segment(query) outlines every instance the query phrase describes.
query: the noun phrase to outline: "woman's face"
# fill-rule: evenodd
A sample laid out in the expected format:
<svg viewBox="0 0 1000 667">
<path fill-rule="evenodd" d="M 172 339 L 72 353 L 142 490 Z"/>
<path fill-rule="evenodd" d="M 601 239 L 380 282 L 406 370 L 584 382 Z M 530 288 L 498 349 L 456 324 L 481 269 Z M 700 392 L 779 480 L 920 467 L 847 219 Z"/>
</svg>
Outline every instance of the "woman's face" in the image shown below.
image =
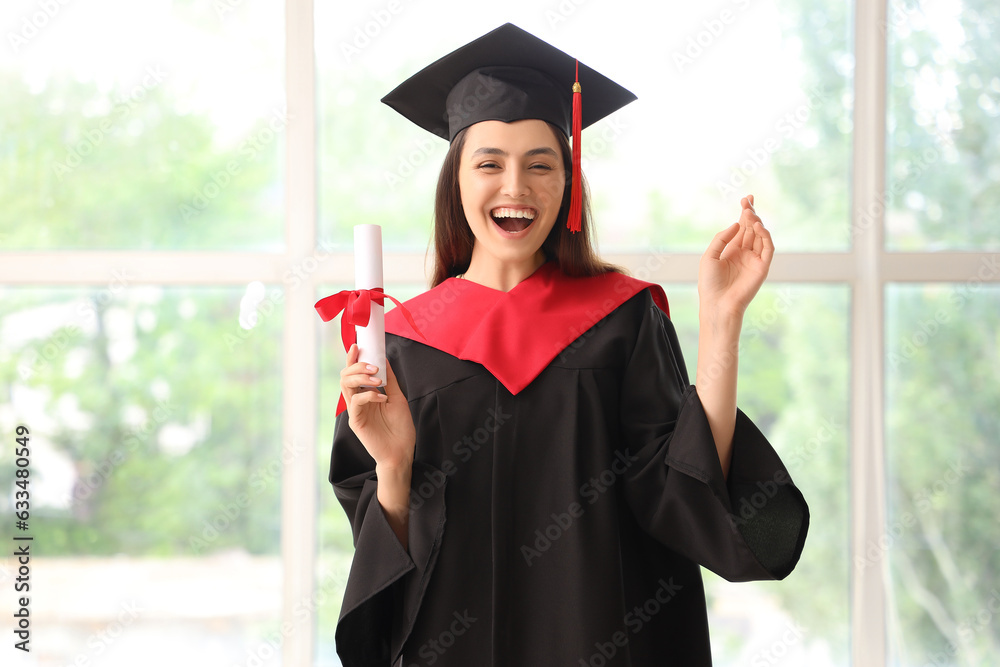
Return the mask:
<svg viewBox="0 0 1000 667">
<path fill-rule="evenodd" d="M 459 184 L 464 212 L 475 238 L 473 262 L 491 259 L 503 264 L 541 263 L 543 255 L 541 247 L 557 218 L 566 185 L 566 176 L 559 145 L 553 130 L 546 121 L 530 119 L 510 123 L 494 120 L 480 122 L 468 127 L 459 167 Z"/>
</svg>

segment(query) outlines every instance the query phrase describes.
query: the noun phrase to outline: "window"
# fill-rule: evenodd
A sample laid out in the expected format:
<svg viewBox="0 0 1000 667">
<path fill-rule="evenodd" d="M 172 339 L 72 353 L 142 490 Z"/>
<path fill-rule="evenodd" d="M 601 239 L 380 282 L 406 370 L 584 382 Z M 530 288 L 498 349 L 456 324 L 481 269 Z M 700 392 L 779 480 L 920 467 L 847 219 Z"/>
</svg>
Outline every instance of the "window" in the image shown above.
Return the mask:
<svg viewBox="0 0 1000 667">
<path fill-rule="evenodd" d="M 311 308 L 316 299 L 353 283 L 351 227 L 362 222 L 384 226 L 387 291 L 402 299 L 422 290 L 436 176 L 446 146 L 377 101 L 403 78 L 473 37 L 510 20 L 607 73 L 637 94 L 640 100 L 584 132 L 583 149 L 603 254 L 640 277 L 664 284 L 689 368 L 697 358 L 696 264 L 711 235 L 738 216 L 740 196 L 751 191 L 779 249 L 770 278 L 744 319 L 739 403 L 769 436 L 809 501 L 813 519 L 802 563 L 784 583 L 734 584 L 706 576 L 715 657 L 718 665 L 975 665 L 997 653 L 995 523 L 989 511 L 997 492 L 997 327 L 1000 64 L 994 44 L 1000 13 L 988 0 L 874 3 L 722 0 L 685 7 L 625 2 L 515 1 L 475 9 L 441 0 L 312 4 L 309 0 L 200 0 L 152 6 L 106 1 L 86 5 L 18 1 L 5 10 L 0 116 L 0 371 L 0 432 L 10 439 L 19 423 L 31 428 L 34 639 L 62 664 L 101 653 L 102 664 L 178 664 L 338 665 L 332 638 L 351 558 L 351 532 L 326 480 L 342 349 L 337 325 L 321 323 Z M 0 538 L 11 539 L 14 495 L 1 495 Z M 0 448 L 0 479 L 11 479 L 16 459 Z"/>
</svg>

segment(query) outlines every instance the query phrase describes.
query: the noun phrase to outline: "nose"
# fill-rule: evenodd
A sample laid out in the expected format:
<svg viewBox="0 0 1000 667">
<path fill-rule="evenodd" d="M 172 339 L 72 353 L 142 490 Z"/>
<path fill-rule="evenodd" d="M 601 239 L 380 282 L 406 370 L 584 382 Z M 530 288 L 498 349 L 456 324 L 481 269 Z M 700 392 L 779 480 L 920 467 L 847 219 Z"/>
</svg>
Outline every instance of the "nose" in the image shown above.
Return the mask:
<svg viewBox="0 0 1000 667">
<path fill-rule="evenodd" d="M 514 198 L 522 197 L 529 193 L 529 188 L 527 182 L 526 176 L 521 169 L 516 168 L 512 168 L 505 171 L 501 191 L 503 195 Z"/>
</svg>

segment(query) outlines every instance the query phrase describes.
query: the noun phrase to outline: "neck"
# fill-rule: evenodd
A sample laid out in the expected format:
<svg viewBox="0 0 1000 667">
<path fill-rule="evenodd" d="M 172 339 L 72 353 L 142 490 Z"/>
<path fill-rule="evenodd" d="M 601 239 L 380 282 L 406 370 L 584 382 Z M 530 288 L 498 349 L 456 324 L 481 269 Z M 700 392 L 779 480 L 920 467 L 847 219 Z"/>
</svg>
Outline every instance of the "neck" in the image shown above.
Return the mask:
<svg viewBox="0 0 1000 667">
<path fill-rule="evenodd" d="M 521 262 L 499 262 L 478 254 L 474 247 L 469 268 L 464 274 L 464 278 L 496 290 L 507 292 L 532 274 L 546 262 L 544 254 L 540 249 L 533 257 Z"/>
</svg>

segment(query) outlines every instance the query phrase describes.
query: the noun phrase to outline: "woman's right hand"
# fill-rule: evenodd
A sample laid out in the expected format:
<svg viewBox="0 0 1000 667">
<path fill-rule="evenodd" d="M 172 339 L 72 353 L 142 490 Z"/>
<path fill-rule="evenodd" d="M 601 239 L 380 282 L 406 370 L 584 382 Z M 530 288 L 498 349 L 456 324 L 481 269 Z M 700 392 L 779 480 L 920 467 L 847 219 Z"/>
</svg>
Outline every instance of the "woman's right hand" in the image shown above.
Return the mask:
<svg viewBox="0 0 1000 667">
<path fill-rule="evenodd" d="M 348 351 L 346 366 L 341 372 L 340 387 L 346 403 L 350 427 L 376 462 L 376 467 L 388 470 L 408 469 L 412 466 L 415 444 L 415 429 L 407 401 L 401 390 L 392 370 L 387 361 L 385 395 L 375 389 L 379 382 L 375 375 L 377 368 L 358 361 L 359 355 L 358 345 L 354 343 Z"/>
</svg>

